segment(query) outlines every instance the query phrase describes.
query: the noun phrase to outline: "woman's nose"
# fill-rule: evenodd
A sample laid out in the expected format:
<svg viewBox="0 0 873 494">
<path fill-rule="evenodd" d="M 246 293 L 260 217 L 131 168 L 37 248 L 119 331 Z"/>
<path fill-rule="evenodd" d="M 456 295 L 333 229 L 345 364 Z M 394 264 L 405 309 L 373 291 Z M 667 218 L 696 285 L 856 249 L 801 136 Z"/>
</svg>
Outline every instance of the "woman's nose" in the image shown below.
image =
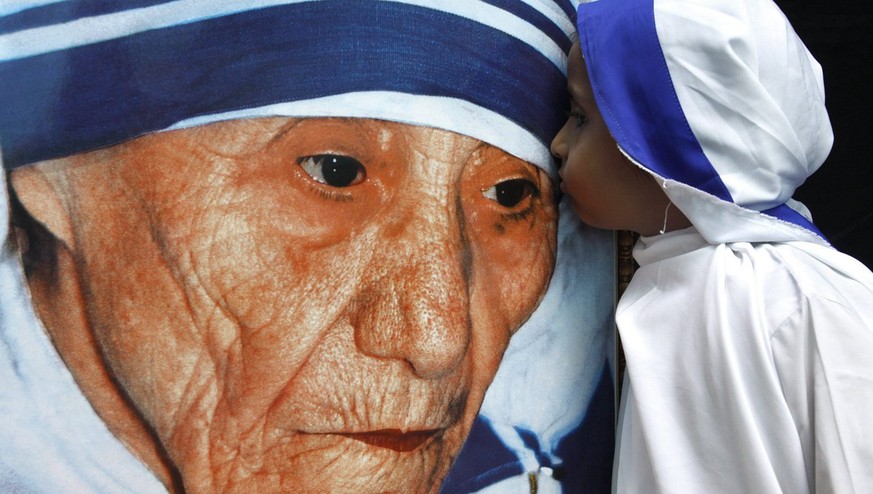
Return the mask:
<svg viewBox="0 0 873 494">
<path fill-rule="evenodd" d="M 456 207 L 443 204 L 438 207 L 413 207 L 382 232 L 386 234 L 381 240 L 381 251 L 376 253 L 368 269 L 364 288 L 358 297 L 355 334 L 356 346 L 363 352 L 375 357 L 405 360 L 416 374 L 424 378 L 438 378 L 450 373 L 460 365 L 468 349 L 470 340 L 469 285 L 471 256 Z"/>
</svg>

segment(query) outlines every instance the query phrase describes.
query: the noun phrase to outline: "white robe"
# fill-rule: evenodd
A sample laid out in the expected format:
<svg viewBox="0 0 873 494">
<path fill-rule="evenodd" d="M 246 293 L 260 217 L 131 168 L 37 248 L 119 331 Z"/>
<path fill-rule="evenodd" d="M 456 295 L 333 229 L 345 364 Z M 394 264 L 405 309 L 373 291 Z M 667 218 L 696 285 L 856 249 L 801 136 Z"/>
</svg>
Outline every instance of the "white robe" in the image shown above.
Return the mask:
<svg viewBox="0 0 873 494">
<path fill-rule="evenodd" d="M 873 274 L 859 262 L 832 249 L 811 222 L 809 211 L 790 196 L 823 163 L 834 138 L 825 106 L 822 69 L 772 0 L 626 0 L 583 3 L 579 10 L 579 38 L 597 107 L 622 152 L 654 177 L 674 207 L 690 221 L 692 228 L 641 239 L 633 252 L 640 268 L 618 304 L 616 318 L 627 361 L 613 488 L 618 493 L 736 494 L 873 493 Z"/>
<path fill-rule="evenodd" d="M 692 228 L 640 240 L 633 254 L 641 266 L 618 305 L 617 320 L 627 359 L 627 378 L 621 413 L 615 491 L 620 493 L 661 492 L 690 493 L 873 493 L 873 275 L 861 263 L 828 247 L 805 242 L 709 244 Z"/>
</svg>

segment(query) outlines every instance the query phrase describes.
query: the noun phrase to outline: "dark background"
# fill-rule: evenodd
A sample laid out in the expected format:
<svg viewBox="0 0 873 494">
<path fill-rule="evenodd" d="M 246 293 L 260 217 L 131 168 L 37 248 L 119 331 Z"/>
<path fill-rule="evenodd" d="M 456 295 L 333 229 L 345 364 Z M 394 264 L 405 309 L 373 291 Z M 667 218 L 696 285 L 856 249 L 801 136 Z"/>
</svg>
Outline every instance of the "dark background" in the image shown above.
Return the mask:
<svg viewBox="0 0 873 494">
<path fill-rule="evenodd" d="M 873 0 L 777 0 L 777 4 L 781 7 L 806 45 L 823 67 L 826 92 L 826 102 L 835 135 L 833 150 L 821 169 L 807 180 L 795 194 L 795 198 L 806 204 L 812 212 L 814 221 L 835 247 L 864 262 L 868 267 L 873 268 L 873 168 Z"/>
</svg>

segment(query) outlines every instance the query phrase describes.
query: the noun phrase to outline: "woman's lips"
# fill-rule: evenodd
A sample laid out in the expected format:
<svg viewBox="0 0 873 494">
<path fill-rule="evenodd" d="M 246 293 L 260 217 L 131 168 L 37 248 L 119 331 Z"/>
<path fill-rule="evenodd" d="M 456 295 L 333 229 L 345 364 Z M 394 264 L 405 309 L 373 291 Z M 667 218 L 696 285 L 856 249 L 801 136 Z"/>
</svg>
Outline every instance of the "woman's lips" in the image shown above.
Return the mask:
<svg viewBox="0 0 873 494">
<path fill-rule="evenodd" d="M 403 432 L 396 429 L 385 429 L 376 431 L 356 433 L 339 433 L 338 435 L 362 442 L 372 446 L 389 449 L 400 452 L 407 452 L 415 450 L 427 444 L 441 433 L 442 429 Z"/>
</svg>

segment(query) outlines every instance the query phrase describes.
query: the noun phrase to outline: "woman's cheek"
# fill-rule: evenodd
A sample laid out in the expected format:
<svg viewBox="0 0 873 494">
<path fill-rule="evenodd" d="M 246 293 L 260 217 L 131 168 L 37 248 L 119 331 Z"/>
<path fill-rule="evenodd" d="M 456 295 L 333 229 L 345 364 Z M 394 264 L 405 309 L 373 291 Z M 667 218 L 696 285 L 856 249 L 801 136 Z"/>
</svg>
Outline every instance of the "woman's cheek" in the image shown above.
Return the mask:
<svg viewBox="0 0 873 494">
<path fill-rule="evenodd" d="M 519 231 L 519 241 L 527 240 L 526 248 L 518 251 L 524 250 L 524 258 L 516 260 L 506 268 L 513 282 L 505 284 L 505 293 L 504 298 L 511 300 L 507 310 L 517 309 L 516 317 L 520 319 L 519 324 L 527 319 L 539 304 L 547 289 L 554 268 L 556 251 L 555 220 L 553 217 L 540 221 L 538 226 L 523 233 Z"/>
<path fill-rule="evenodd" d="M 474 258 L 474 287 L 478 287 L 475 280 L 486 280 L 481 288 L 492 307 L 499 308 L 500 313 L 507 315 L 511 331 L 515 331 L 519 325 L 527 319 L 539 303 L 546 289 L 554 266 L 556 241 L 555 237 L 556 225 L 552 207 L 522 221 L 492 218 L 488 222 L 479 217 L 471 221 L 471 240 Z"/>
</svg>

